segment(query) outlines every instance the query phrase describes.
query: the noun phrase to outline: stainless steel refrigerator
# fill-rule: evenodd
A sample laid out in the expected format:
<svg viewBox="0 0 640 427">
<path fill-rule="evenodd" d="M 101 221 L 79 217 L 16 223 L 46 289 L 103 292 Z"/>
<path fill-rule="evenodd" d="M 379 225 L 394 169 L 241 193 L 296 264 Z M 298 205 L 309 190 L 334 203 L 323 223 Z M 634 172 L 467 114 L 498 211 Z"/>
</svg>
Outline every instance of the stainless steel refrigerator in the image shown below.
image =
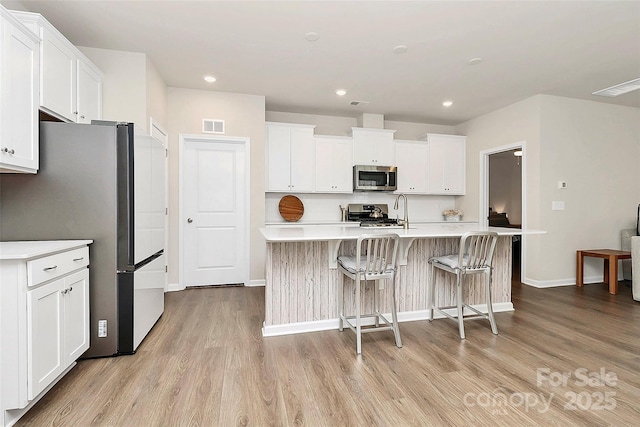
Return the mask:
<svg viewBox="0 0 640 427">
<path fill-rule="evenodd" d="M 159 141 L 135 131 L 135 126 L 131 123 L 96 122 L 89 124 L 42 122 L 40 126 L 40 169 L 36 175 L 4 174 L 0 175 L 0 240 L 31 240 L 94 239 L 90 249 L 90 305 L 91 337 L 90 348 L 82 357 L 99 357 L 134 353 L 144 338 L 163 313 L 166 266 L 164 256 L 166 205 L 165 200 L 165 167 L 166 150 Z"/>
</svg>

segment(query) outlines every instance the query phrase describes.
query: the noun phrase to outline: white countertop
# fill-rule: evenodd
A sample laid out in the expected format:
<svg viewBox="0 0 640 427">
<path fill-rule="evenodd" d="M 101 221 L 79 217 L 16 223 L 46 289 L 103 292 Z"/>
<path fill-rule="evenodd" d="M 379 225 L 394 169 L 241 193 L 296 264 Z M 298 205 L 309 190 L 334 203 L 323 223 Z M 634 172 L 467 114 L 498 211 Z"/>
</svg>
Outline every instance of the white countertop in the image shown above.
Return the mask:
<svg viewBox="0 0 640 427">
<path fill-rule="evenodd" d="M 512 228 L 492 227 L 482 227 L 477 223 L 444 222 L 442 223 L 420 224 L 411 225 L 409 229 L 390 227 L 378 227 L 326 226 L 303 225 L 296 227 L 290 225 L 282 227 L 271 226 L 260 229 L 267 242 L 291 242 L 314 241 L 345 240 L 354 240 L 363 234 L 397 233 L 401 238 L 434 238 L 461 237 L 465 232 L 478 231 L 492 231 L 501 236 L 510 236 L 536 234 L 543 234 L 547 232 L 536 230 L 524 230 Z"/>
<path fill-rule="evenodd" d="M 0 260 L 6 260 L 29 259 L 64 251 L 91 244 L 94 240 L 57 240 L 55 241 L 18 241 L 0 242 Z"/>
</svg>

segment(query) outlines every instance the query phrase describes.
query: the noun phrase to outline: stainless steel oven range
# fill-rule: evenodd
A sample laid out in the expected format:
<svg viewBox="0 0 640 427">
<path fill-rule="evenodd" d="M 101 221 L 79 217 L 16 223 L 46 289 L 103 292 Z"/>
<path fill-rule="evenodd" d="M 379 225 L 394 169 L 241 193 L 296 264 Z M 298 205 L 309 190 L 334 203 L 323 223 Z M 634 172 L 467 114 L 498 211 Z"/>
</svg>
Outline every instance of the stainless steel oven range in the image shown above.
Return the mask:
<svg viewBox="0 0 640 427">
<path fill-rule="evenodd" d="M 347 220 L 349 221 L 360 222 L 360 227 L 399 227 L 397 219 L 388 217 L 388 204 L 349 204 L 347 207 Z"/>
</svg>

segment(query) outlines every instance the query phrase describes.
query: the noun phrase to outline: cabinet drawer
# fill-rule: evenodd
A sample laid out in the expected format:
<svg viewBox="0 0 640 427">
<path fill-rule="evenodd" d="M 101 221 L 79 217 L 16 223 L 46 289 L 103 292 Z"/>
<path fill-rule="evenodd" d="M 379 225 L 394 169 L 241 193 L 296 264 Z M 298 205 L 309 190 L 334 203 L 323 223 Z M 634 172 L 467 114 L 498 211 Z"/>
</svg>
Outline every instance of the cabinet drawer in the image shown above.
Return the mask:
<svg viewBox="0 0 640 427">
<path fill-rule="evenodd" d="M 36 259 L 27 262 L 27 284 L 29 288 L 44 282 L 64 275 L 80 268 L 85 267 L 89 264 L 89 251 L 88 247 L 81 247 L 73 250 Z"/>
</svg>

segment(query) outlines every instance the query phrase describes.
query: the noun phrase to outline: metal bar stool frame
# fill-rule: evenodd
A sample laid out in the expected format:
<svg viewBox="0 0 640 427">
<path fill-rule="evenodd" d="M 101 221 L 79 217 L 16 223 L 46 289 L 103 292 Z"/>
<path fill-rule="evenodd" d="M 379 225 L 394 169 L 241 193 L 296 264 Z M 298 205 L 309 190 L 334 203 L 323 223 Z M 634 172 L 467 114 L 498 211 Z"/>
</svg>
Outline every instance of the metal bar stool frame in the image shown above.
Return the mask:
<svg viewBox="0 0 640 427">
<path fill-rule="evenodd" d="M 431 257 L 428 261 L 430 268 L 428 291 L 429 297 L 429 321 L 433 320 L 434 310 L 448 318 L 458 323 L 461 340 L 465 339 L 464 320 L 471 320 L 480 318 L 489 320 L 493 334 L 497 335 L 498 331 L 493 313 L 491 295 L 492 269 L 492 262 L 498 235 L 494 232 L 469 232 L 461 236 L 459 254 Z M 474 274 L 484 274 L 486 281 L 486 292 L 487 314 L 483 313 L 471 306 L 463 303 L 463 287 L 465 276 Z M 457 306 L 435 307 L 435 268 L 437 268 L 456 275 L 456 292 Z M 443 310 L 457 307 L 457 318 L 451 315 Z M 476 314 L 464 316 L 465 308 Z"/>
<path fill-rule="evenodd" d="M 386 234 L 365 234 L 358 237 L 355 257 L 342 255 L 338 257 L 338 266 L 340 271 L 355 282 L 355 316 L 346 316 L 344 312 L 344 283 L 338 287 L 339 330 L 343 332 L 345 323 L 356 335 L 356 348 L 357 354 L 361 354 L 361 334 L 365 333 L 389 330 L 393 331 L 397 347 L 401 349 L 402 345 L 398 324 L 396 301 L 395 276 L 397 269 L 397 255 L 399 240 L 399 236 L 394 233 Z M 363 281 L 375 281 L 374 288 L 374 313 L 361 314 L 361 289 Z M 392 306 L 391 310 L 392 320 L 387 319 L 380 311 L 380 297 L 379 292 L 384 283 L 380 280 L 388 280 L 391 285 L 392 301 Z M 362 318 L 374 318 L 374 327 L 363 328 Z M 379 326 L 382 320 L 385 326 Z"/>
</svg>

